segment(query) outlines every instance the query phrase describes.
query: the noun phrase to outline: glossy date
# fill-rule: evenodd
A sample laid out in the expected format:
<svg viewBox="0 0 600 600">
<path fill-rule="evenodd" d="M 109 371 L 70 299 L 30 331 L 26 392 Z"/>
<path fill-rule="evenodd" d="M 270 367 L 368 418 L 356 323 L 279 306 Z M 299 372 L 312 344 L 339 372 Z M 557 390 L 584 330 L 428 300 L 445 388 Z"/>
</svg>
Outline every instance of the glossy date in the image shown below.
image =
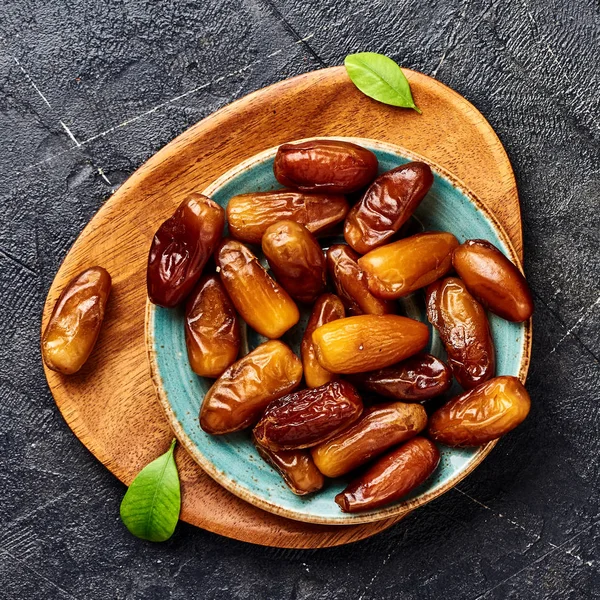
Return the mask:
<svg viewBox="0 0 600 600">
<path fill-rule="evenodd" d="M 424 408 L 418 404 L 397 403 L 377 405 L 366 410 L 358 421 L 333 438 L 311 449 L 312 456 L 319 471 L 328 477 L 338 477 L 349 472 L 396 445 L 411 439 L 424 430 L 427 424 L 427 416 Z"/>
<path fill-rule="evenodd" d="M 393 312 L 393 304 L 374 296 L 368 288 L 367 274 L 360 268 L 358 263 L 359 255 L 345 244 L 334 244 L 327 250 L 327 268 L 338 294 L 348 311 L 349 315 L 372 314 L 378 315 L 387 314 Z"/>
<path fill-rule="evenodd" d="M 235 240 L 225 239 L 219 247 L 216 254 L 216 260 L 221 279 L 231 299 L 242 318 L 258 333 L 272 339 L 279 337 L 299 321 L 299 312 L 297 306 L 287 293 L 266 271 L 252 252 L 246 246 Z"/>
<path fill-rule="evenodd" d="M 335 381 L 317 388 L 307 389 L 289 394 L 271 403 L 254 429 L 254 435 L 260 444 L 274 451 L 305 448 L 318 444 L 335 435 L 359 418 L 363 409 L 362 400 L 352 385 L 344 381 Z"/>
<path fill-rule="evenodd" d="M 274 173 L 276 178 L 282 185 L 304 191 L 324 191 L 345 194 L 355 192 L 369 185 L 377 177 L 378 163 L 376 156 L 369 150 L 353 143 L 336 140 L 313 140 L 305 142 L 284 144 L 278 148 L 274 163 Z"/>
<path fill-rule="evenodd" d="M 393 450 L 380 459 L 363 475 L 354 481 L 341 493 L 336 496 L 335 500 L 343 512 L 356 512 L 374 509 L 398 500 L 419 486 L 431 476 L 439 464 L 440 454 L 435 444 L 426 438 L 418 436 L 410 440 L 398 448 Z"/>
<path fill-rule="evenodd" d="M 323 292 L 326 284 L 325 259 L 323 251 L 314 237 L 303 225 L 288 220 L 279 222 L 269 227 L 265 232 L 262 239 L 262 249 L 277 280 L 283 287 L 295 300 L 305 303 L 311 303 Z"/>
<path fill-rule="evenodd" d="M 427 400 L 443 394 L 452 386 L 452 372 L 446 364 L 437 358 L 429 354 L 419 354 L 397 364 L 380 370 L 362 374 L 353 375 L 350 381 L 360 388 L 370 391 L 385 397 L 408 402 L 418 402 Z"/>
<path fill-rule="evenodd" d="M 394 315 L 361 315 L 337 320 L 323 325 L 313 332 L 312 337 L 318 360 L 322 367 L 333 373 L 348 374 L 372 371 L 389 366 L 423 350 L 429 339 L 429 329 L 425 324 L 405 317 Z"/>
<path fill-rule="evenodd" d="M 240 328 L 239 319 L 232 302 L 218 276 L 210 275 L 202 278 L 186 302 L 185 323 L 185 335 L 188 358 L 193 371 L 200 376 L 215 378 L 220 376 L 237 358 L 240 348 Z"/>
<path fill-rule="evenodd" d="M 484 240 L 475 239 L 466 241 L 454 250 L 453 257 L 453 266 L 469 291 L 477 300 L 492 312 L 507 320 L 515 322 L 521 322 L 530 318 L 533 312 L 533 299 L 528 285 L 521 271 L 497 248 L 492 244 Z"/>
<path fill-rule="evenodd" d="M 359 253 L 364 254 L 383 244 L 400 229 L 409 218 L 430 189 L 433 182 L 433 176 L 429 166 L 421 162 L 411 162 L 389 171 L 378 177 L 365 193 L 363 197 L 349 212 L 345 223 L 344 234 L 347 243 Z"/>
<path fill-rule="evenodd" d="M 359 267 L 367 274 L 369 290 L 377 297 L 391 299 L 402 297 L 430 284 L 446 274 L 452 268 L 452 252 L 458 245 L 458 241 L 453 234 L 442 232 L 425 232 L 376 248 L 358 260 Z"/>
<path fill-rule="evenodd" d="M 211 434 L 223 434 L 240 430 L 255 424 L 266 407 L 271 401 L 292 391 L 300 383 L 302 375 L 301 363 L 288 346 L 277 340 L 271 340 L 261 345 L 229 367 L 213 385 L 206 394 L 200 412 L 200 424 L 203 430 Z"/>
<path fill-rule="evenodd" d="M 326 323 L 345 317 L 345 312 L 344 307 L 340 299 L 333 294 L 325 294 L 318 298 L 314 306 L 301 343 L 301 355 L 306 386 L 309 388 L 315 388 L 330 382 L 337 378 L 337 376 L 324 369 L 317 360 L 316 353 L 312 339 L 312 334 L 315 329 Z"/>
<path fill-rule="evenodd" d="M 317 468 L 308 450 L 301 449 L 273 451 L 263 446 L 254 438 L 255 445 L 260 456 L 279 473 L 288 487 L 297 495 L 305 495 L 316 492 L 322 488 L 325 480 L 322 474 Z"/>
<path fill-rule="evenodd" d="M 515 428 L 527 417 L 530 409 L 530 397 L 518 378 L 510 376 L 499 376 L 483 383 L 449 401 L 432 415 L 429 424 L 429 434 L 434 440 L 449 446 L 457 447 L 481 445 L 498 438 Z"/>
<path fill-rule="evenodd" d="M 310 232 L 317 236 L 326 232 L 344 219 L 349 209 L 348 202 L 344 196 L 324 193 L 311 193 L 285 190 L 268 192 L 258 192 L 235 196 L 230 199 L 227 208 L 227 215 L 230 233 L 234 238 L 249 243 L 260 244 L 263 235 L 269 226 L 283 220 L 291 220 L 297 223 L 305 225 Z"/>
<path fill-rule="evenodd" d="M 191 291 L 199 279 L 206 263 L 212 254 L 223 234 L 225 214 L 224 210 L 215 202 L 200 194 L 193 194 L 180 204 L 175 213 L 160 226 L 153 239 L 149 253 L 147 269 L 147 288 L 150 301 L 164 307 L 174 307 L 181 303 Z"/>
<path fill-rule="evenodd" d="M 448 363 L 460 385 L 466 389 L 470 389 L 494 376 L 495 368 L 495 353 L 487 316 L 484 309 L 469 293 L 461 280 L 452 276 L 431 284 L 427 289 L 427 318 L 437 330 L 448 354 Z"/>
<path fill-rule="evenodd" d="M 96 343 L 104 318 L 105 310 L 111 288 L 111 277 L 103 267 L 92 267 L 84 271 L 71 280 L 62 292 L 56 303 L 42 338 L 42 356 L 47 368 L 65 374 L 72 374 L 79 371 L 90 355 Z"/>
</svg>

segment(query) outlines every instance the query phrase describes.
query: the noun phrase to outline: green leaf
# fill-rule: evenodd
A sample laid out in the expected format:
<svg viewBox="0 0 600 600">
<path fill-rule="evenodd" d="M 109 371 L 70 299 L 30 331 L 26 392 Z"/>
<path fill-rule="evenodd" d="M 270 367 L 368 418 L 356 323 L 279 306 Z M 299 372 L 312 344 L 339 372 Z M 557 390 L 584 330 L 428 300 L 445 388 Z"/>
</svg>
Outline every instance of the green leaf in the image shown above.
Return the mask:
<svg viewBox="0 0 600 600">
<path fill-rule="evenodd" d="M 120 515 L 123 522 L 131 533 L 139 538 L 155 542 L 165 541 L 171 537 L 178 522 L 181 505 L 180 483 L 178 473 L 173 454 L 176 442 L 174 438 L 168 451 L 145 467 L 137 476 L 131 484 L 124 497 L 120 507 Z"/>
<path fill-rule="evenodd" d="M 345 67 L 350 78 L 359 90 L 368 96 L 383 103 L 399 107 L 412 108 L 421 114 L 421 110 L 414 103 L 408 81 L 401 69 L 393 60 L 381 54 L 369 52 L 364 52 L 346 56 Z"/>
</svg>

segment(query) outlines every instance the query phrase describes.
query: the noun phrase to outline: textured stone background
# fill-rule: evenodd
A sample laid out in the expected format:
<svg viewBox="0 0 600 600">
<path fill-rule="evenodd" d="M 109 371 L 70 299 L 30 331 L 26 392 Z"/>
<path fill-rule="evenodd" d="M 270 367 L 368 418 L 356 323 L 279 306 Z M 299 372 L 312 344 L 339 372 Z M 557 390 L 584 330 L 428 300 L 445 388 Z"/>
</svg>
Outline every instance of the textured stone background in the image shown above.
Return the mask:
<svg viewBox="0 0 600 600">
<path fill-rule="evenodd" d="M 3 0 L 0 4 L 0 338 L 0 597 L 26 599 L 161 599 L 165 598 L 314 599 L 501 599 L 524 598 L 583 599 L 600 597 L 599 565 L 600 367 L 597 357 L 600 326 L 600 6 L 596 0 L 464 0 L 370 0 L 165 0 Z M 364 50 L 382 51 L 407 66 L 435 76 L 471 100 L 490 121 L 505 145 L 518 177 L 524 221 L 526 268 L 537 302 L 532 368 L 528 384 L 534 403 L 530 419 L 500 444 L 482 466 L 459 487 L 378 537 L 347 547 L 313 552 L 285 551 L 244 545 L 182 524 L 170 542 L 154 546 L 132 538 L 118 520 L 118 507 L 125 488 L 88 453 L 62 421 L 45 384 L 38 349 L 38 327 L 44 297 L 59 263 L 87 221 L 128 175 L 171 139 L 214 110 L 258 88 L 308 70 L 341 63 L 347 53 Z"/>
</svg>

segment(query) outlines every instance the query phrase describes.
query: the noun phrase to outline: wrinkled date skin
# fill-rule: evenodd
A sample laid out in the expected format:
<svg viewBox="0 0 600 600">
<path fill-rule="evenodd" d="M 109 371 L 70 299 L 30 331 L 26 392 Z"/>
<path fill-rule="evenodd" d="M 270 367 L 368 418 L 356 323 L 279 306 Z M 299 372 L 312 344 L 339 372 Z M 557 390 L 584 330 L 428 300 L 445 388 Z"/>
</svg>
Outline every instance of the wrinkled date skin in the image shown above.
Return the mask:
<svg viewBox="0 0 600 600">
<path fill-rule="evenodd" d="M 337 224 L 343 221 L 349 209 L 348 203 L 345 197 L 341 195 L 318 193 L 310 193 L 286 190 L 250 193 L 231 197 L 227 207 L 227 216 L 231 235 L 238 240 L 259 245 L 263 235 L 268 227 L 282 220 L 290 220 L 305 225 L 310 232 L 317 236 L 328 231 Z"/>
<path fill-rule="evenodd" d="M 335 497 L 336 502 L 343 512 L 356 512 L 375 509 L 398 500 L 416 488 L 432 475 L 440 462 L 440 453 L 434 443 L 423 437 L 415 437 L 377 461 L 366 473 L 353 482 L 342 492 Z"/>
<path fill-rule="evenodd" d="M 409 218 L 430 189 L 433 182 L 433 176 L 429 166 L 421 162 L 411 162 L 384 173 L 370 186 L 361 200 L 350 210 L 345 223 L 344 235 L 348 244 L 361 255 L 381 245 L 398 231 Z"/>
<path fill-rule="evenodd" d="M 206 263 L 213 253 L 223 234 L 225 214 L 224 209 L 210 199 L 200 194 L 193 194 L 181 203 L 173 215 L 162 224 L 154 236 L 149 254 L 147 270 L 147 286 L 149 299 L 152 303 L 165 307 L 175 307 L 186 298 L 198 281 Z"/>
<path fill-rule="evenodd" d="M 278 338 L 299 321 L 299 313 L 297 306 L 288 294 L 266 271 L 255 256 L 246 246 L 235 240 L 225 239 L 217 250 L 216 259 L 221 279 L 239 314 L 254 330 L 268 338 Z"/>
<path fill-rule="evenodd" d="M 452 386 L 452 371 L 444 362 L 429 354 L 418 354 L 396 365 L 376 371 L 352 376 L 351 381 L 360 388 L 370 391 L 385 397 L 410 402 L 419 402 L 428 400 L 444 393 Z"/>
<path fill-rule="evenodd" d="M 340 299 L 333 294 L 325 294 L 318 298 L 314 306 L 301 343 L 301 355 L 306 386 L 309 388 L 315 388 L 337 379 L 337 376 L 324 369 L 317 360 L 316 353 L 312 339 L 312 334 L 315 329 L 326 323 L 345 317 L 345 312 L 344 307 Z"/>
<path fill-rule="evenodd" d="M 220 376 L 236 359 L 239 353 L 241 341 L 239 319 L 232 302 L 218 276 L 210 275 L 202 278 L 186 302 L 185 323 L 185 334 L 188 358 L 193 371 L 200 376 L 215 378 Z"/>
<path fill-rule="evenodd" d="M 240 430 L 255 424 L 264 410 L 271 401 L 287 394 L 297 387 L 301 380 L 302 370 L 300 361 L 285 344 L 277 340 L 271 340 L 261 345 L 229 367 L 213 385 L 205 396 L 200 413 L 200 424 L 203 430 L 210 434 L 224 434 Z"/>
<path fill-rule="evenodd" d="M 367 409 L 359 420 L 337 436 L 311 449 L 312 456 L 319 471 L 328 477 L 338 477 L 349 472 L 396 445 L 411 439 L 424 430 L 427 424 L 427 416 L 424 408 L 418 404 L 407 404 L 398 402 L 380 405 Z"/>
<path fill-rule="evenodd" d="M 458 241 L 453 234 L 442 232 L 426 232 L 379 247 L 359 259 L 358 264 L 367 275 L 369 290 L 377 297 L 391 299 L 402 297 L 430 284 L 446 274 L 452 268 L 452 252 L 458 245 Z"/>
<path fill-rule="evenodd" d="M 309 451 L 304 449 L 273 451 L 263 446 L 254 438 L 253 440 L 260 456 L 279 473 L 288 487 L 297 495 L 305 495 L 313 493 L 319 490 L 323 487 L 325 481 L 323 476 L 316 466 Z"/>
<path fill-rule="evenodd" d="M 524 421 L 530 411 L 530 398 L 525 388 L 515 376 L 498 376 L 452 399 L 434 413 L 430 419 L 429 434 L 434 440 L 452 447 L 478 446 L 503 436 Z"/>
<path fill-rule="evenodd" d="M 345 194 L 355 192 L 369 185 L 377 177 L 378 163 L 376 156 L 369 150 L 353 143 L 335 140 L 314 140 L 305 142 L 285 144 L 279 147 L 274 162 L 274 173 L 277 180 L 284 186 L 305 191 L 324 191 Z"/>
<path fill-rule="evenodd" d="M 362 400 L 352 385 L 344 381 L 335 381 L 318 388 L 301 390 L 290 394 L 271 403 L 254 429 L 254 434 L 258 443 L 274 451 L 304 448 L 310 447 L 325 441 L 347 427 L 359 418 L 363 409 Z"/>
<path fill-rule="evenodd" d="M 56 303 L 42 339 L 42 356 L 47 368 L 67 375 L 78 372 L 90 355 L 95 345 L 104 319 L 105 310 L 111 288 L 111 277 L 103 267 L 93 267 L 84 271 L 71 280 L 62 292 Z"/>
<path fill-rule="evenodd" d="M 530 319 L 534 309 L 532 296 L 525 278 L 518 268 L 497 248 L 492 244 L 484 240 L 467 240 L 453 251 L 453 266 L 471 294 L 482 304 L 492 312 L 507 320 L 514 322 L 520 322 Z"/>
<path fill-rule="evenodd" d="M 302 225 L 289 220 L 279 222 L 269 227 L 265 232 L 262 239 L 262 249 L 277 280 L 295 300 L 305 303 L 312 303 L 324 291 L 326 284 L 325 257 L 321 248 L 312 234 Z"/>
<path fill-rule="evenodd" d="M 318 360 L 322 367 L 333 373 L 348 374 L 372 371 L 389 366 L 423 350 L 429 339 L 429 329 L 425 324 L 405 317 L 394 315 L 360 315 L 337 320 L 323 325 L 313 332 L 312 337 Z"/>
<path fill-rule="evenodd" d="M 484 309 L 469 293 L 461 280 L 452 276 L 431 284 L 427 289 L 427 318 L 437 330 L 448 354 L 448 363 L 460 385 L 466 389 L 471 389 L 494 376 L 495 370 L 495 353 L 488 320 Z"/>
<path fill-rule="evenodd" d="M 358 263 L 359 255 L 348 246 L 344 244 L 334 244 L 327 250 L 327 269 L 338 293 L 350 315 L 370 314 L 381 315 L 393 312 L 393 304 L 389 302 L 376 297 L 369 291 L 366 273 L 360 268 Z"/>
</svg>

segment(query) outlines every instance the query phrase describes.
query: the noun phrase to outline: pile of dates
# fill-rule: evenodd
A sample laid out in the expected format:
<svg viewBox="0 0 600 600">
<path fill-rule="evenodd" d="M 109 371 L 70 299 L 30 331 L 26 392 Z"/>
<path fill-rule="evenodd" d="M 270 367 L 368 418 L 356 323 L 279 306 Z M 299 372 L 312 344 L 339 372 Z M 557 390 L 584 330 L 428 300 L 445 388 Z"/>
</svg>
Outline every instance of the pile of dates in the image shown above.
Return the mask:
<svg viewBox="0 0 600 600">
<path fill-rule="evenodd" d="M 452 233 L 431 231 L 406 236 L 409 219 L 434 182 L 429 165 L 414 161 L 378 175 L 378 158 L 367 149 L 345 141 L 317 140 L 281 145 L 276 154 L 273 173 L 285 189 L 232 196 L 225 211 L 208 197 L 192 193 L 156 232 L 149 252 L 147 282 L 149 301 L 166 308 L 185 304 L 185 335 L 190 366 L 198 375 L 215 379 L 200 408 L 200 426 L 214 436 L 249 429 L 259 454 L 279 472 L 290 489 L 299 496 L 321 490 L 326 479 L 350 475 L 348 487 L 334 498 L 343 512 L 371 510 L 398 500 L 423 483 L 436 470 L 441 456 L 436 443 L 455 447 L 478 446 L 499 438 L 525 420 L 531 406 L 527 391 L 516 377 L 495 375 L 495 352 L 486 310 L 515 323 L 529 319 L 533 311 L 532 297 L 522 273 L 498 248 L 484 240 L 468 240 L 461 244 Z M 396 300 L 424 289 L 427 318 L 440 335 L 448 356 L 447 363 L 423 352 L 429 341 L 429 326 L 399 314 Z M 73 300 L 66 289 L 44 335 L 44 357 L 50 369 L 60 365 L 65 351 L 55 340 L 68 326 L 59 309 Z M 302 341 L 300 359 L 280 338 L 300 321 L 299 305 L 313 307 Z M 240 358 L 241 320 L 268 340 Z M 336 233 L 342 228 L 346 244 L 320 245 L 319 239 Z M 462 395 L 446 398 L 454 377 L 463 388 Z M 107 280 L 98 272 L 95 277 L 99 298 Z M 257 257 L 258 247 L 269 263 L 268 272 Z M 96 337 L 87 335 L 92 345 L 78 356 L 88 356 Z M 226 220 L 230 237 L 222 239 Z M 73 284 L 81 288 L 90 276 Z"/>
</svg>

